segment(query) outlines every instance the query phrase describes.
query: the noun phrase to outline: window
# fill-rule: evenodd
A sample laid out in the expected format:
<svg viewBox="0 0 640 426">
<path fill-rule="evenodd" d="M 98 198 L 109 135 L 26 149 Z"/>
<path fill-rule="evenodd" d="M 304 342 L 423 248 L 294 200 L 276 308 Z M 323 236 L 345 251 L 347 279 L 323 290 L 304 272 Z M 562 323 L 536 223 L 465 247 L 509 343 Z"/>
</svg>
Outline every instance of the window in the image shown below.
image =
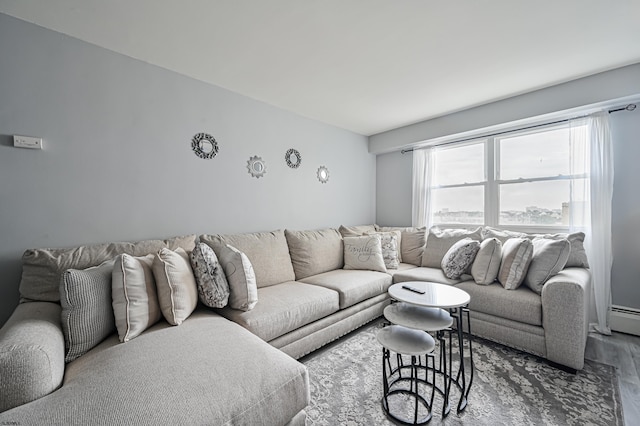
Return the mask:
<svg viewBox="0 0 640 426">
<path fill-rule="evenodd" d="M 434 160 L 433 181 L 430 186 L 432 213 L 431 223 L 442 225 L 465 225 L 520 226 L 528 228 L 568 228 L 570 210 L 584 207 L 579 200 L 569 203 L 571 192 L 580 193 L 577 189 L 587 184 L 587 172 L 584 168 L 584 161 L 571 161 L 585 158 L 587 148 L 585 142 L 572 142 L 569 125 L 556 125 L 468 142 L 464 144 L 455 144 L 434 148 Z"/>
</svg>

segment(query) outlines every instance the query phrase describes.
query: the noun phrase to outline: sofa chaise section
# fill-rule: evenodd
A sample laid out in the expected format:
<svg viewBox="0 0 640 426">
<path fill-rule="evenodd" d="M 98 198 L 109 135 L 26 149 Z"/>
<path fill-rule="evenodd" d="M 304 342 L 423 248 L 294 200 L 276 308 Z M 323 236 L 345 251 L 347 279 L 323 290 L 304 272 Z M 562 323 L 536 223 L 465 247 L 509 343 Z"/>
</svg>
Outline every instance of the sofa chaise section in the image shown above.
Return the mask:
<svg viewBox="0 0 640 426">
<path fill-rule="evenodd" d="M 236 324 L 202 308 L 177 328 L 162 321 L 135 339 L 123 344 L 113 335 L 83 356 L 67 365 L 63 386 L 49 395 L 0 414 L 0 423 L 15 421 L 25 424 L 149 424 L 177 424 L 284 425 L 303 411 L 309 402 L 308 374 L 305 367 Z"/>
</svg>

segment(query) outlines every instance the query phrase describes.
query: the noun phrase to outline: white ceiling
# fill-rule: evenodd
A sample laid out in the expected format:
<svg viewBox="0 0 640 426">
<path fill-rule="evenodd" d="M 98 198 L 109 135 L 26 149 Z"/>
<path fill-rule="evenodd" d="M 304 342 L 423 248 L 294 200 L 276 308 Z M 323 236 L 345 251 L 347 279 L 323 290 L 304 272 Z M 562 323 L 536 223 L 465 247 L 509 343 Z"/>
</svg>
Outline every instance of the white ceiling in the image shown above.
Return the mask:
<svg viewBox="0 0 640 426">
<path fill-rule="evenodd" d="M 0 0 L 0 12 L 11 15 L 135 58 L 208 82 L 305 116 L 362 134 L 369 135 L 640 61 L 640 0 L 538 0 L 534 1 L 492 0 L 431 1 L 427 0 L 203 0 Z"/>
</svg>

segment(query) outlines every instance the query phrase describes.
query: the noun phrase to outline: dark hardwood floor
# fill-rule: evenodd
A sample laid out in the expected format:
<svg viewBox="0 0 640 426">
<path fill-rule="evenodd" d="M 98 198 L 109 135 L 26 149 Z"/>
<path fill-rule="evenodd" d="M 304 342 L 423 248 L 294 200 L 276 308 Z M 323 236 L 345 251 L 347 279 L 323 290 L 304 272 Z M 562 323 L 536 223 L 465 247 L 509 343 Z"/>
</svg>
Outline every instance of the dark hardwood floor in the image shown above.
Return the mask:
<svg viewBox="0 0 640 426">
<path fill-rule="evenodd" d="M 595 333 L 590 333 L 587 342 L 585 358 L 617 367 L 617 371 L 620 387 L 625 425 L 631 426 L 640 424 L 640 336 L 626 334 L 614 332 L 611 336 L 605 336 Z"/>
</svg>

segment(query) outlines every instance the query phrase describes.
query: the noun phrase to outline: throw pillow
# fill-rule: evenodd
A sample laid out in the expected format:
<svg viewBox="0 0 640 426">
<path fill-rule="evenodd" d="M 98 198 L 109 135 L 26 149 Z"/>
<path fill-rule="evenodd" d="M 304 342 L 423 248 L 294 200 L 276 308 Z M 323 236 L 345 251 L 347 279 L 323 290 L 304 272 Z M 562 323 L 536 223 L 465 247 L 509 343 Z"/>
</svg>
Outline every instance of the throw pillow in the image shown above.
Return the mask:
<svg viewBox="0 0 640 426">
<path fill-rule="evenodd" d="M 397 231 L 401 231 L 401 238 L 398 240 L 400 248 L 399 256 L 400 262 L 411 264 L 417 266 L 421 265 L 423 253 L 424 252 L 426 227 L 415 228 L 413 227 L 381 227 L 376 224 L 376 230 L 380 232 Z"/>
<path fill-rule="evenodd" d="M 470 238 L 477 241 L 481 241 L 481 227 L 472 231 L 464 229 L 441 229 L 433 226 L 429 231 L 426 241 L 426 245 L 423 253 L 421 266 L 437 268 L 441 268 L 442 260 L 447 252 L 454 243 L 464 238 Z"/>
<path fill-rule="evenodd" d="M 482 229 L 482 239 L 493 238 L 497 238 L 500 242 L 504 244 L 508 239 L 515 238 L 527 238 L 532 239 L 531 235 L 525 233 L 499 229 L 486 226 Z"/>
<path fill-rule="evenodd" d="M 536 238 L 532 240 L 533 248 L 533 256 L 526 276 L 524 282 L 529 288 L 538 294 L 541 294 L 544 283 L 550 278 L 555 275 L 564 268 L 569 257 L 571 246 L 567 239 L 556 240 L 544 238 Z"/>
<path fill-rule="evenodd" d="M 501 262 L 502 244 L 497 238 L 487 238 L 480 243 L 480 247 L 472 266 L 471 271 L 471 275 L 476 283 L 482 285 L 488 285 L 494 282 L 497 278 Z"/>
<path fill-rule="evenodd" d="M 115 260 L 109 260 L 97 266 L 82 270 L 69 269 L 63 273 L 60 286 L 60 298 L 62 309 L 61 319 L 66 349 L 65 362 L 71 362 L 90 350 L 115 331 L 115 323 L 113 310 L 111 306 L 111 290 L 112 272 Z"/>
<path fill-rule="evenodd" d="M 196 245 L 190 256 L 191 265 L 193 269 L 197 285 L 199 297 L 202 303 L 209 307 L 216 308 L 224 308 L 228 303 L 230 291 L 227 279 L 215 253 L 207 244 L 199 242 Z"/>
<path fill-rule="evenodd" d="M 445 276 L 450 279 L 458 279 L 472 264 L 477 254 L 480 247 L 480 242 L 469 238 L 463 238 L 452 245 L 443 257 L 441 265 Z"/>
<path fill-rule="evenodd" d="M 151 254 L 141 257 L 135 257 L 126 254 L 122 254 L 116 257 L 112 275 L 112 303 L 116 326 L 120 341 L 126 342 L 136 337 L 149 327 L 157 322 L 161 317 L 161 311 L 159 306 L 153 274 L 152 266 L 155 255 Z"/>
<path fill-rule="evenodd" d="M 248 311 L 254 308 L 258 301 L 258 294 L 255 274 L 251 263 L 246 255 L 231 245 L 227 245 L 220 248 L 220 262 L 224 270 L 230 287 L 229 306 L 234 309 Z"/>
<path fill-rule="evenodd" d="M 501 264 L 498 275 L 498 280 L 505 289 L 510 290 L 517 289 L 523 281 L 525 277 L 532 258 L 533 250 L 533 245 L 530 239 L 517 237 L 508 239 L 503 245 L 502 250 Z"/>
<path fill-rule="evenodd" d="M 582 231 L 568 234 L 563 233 L 557 234 L 548 234 L 538 236 L 540 237 L 548 239 L 560 240 L 567 239 L 570 244 L 570 254 L 565 267 L 575 267 L 590 268 L 589 264 L 584 246 L 585 235 Z"/>
<path fill-rule="evenodd" d="M 172 325 L 180 325 L 197 308 L 198 294 L 195 278 L 186 251 L 180 247 L 174 251 L 163 247 L 155 256 L 152 267 L 156 284 L 158 299 L 163 316 Z"/>
<path fill-rule="evenodd" d="M 384 262 L 386 269 L 397 269 L 400 262 L 398 256 L 399 252 L 398 247 L 398 238 L 396 232 L 386 232 L 384 233 L 380 233 L 381 239 L 381 248 Z"/>
<path fill-rule="evenodd" d="M 344 269 L 366 270 L 370 270 L 383 272 L 387 271 L 382 254 L 381 239 L 380 235 L 375 234 L 356 237 L 344 237 Z"/>
</svg>

